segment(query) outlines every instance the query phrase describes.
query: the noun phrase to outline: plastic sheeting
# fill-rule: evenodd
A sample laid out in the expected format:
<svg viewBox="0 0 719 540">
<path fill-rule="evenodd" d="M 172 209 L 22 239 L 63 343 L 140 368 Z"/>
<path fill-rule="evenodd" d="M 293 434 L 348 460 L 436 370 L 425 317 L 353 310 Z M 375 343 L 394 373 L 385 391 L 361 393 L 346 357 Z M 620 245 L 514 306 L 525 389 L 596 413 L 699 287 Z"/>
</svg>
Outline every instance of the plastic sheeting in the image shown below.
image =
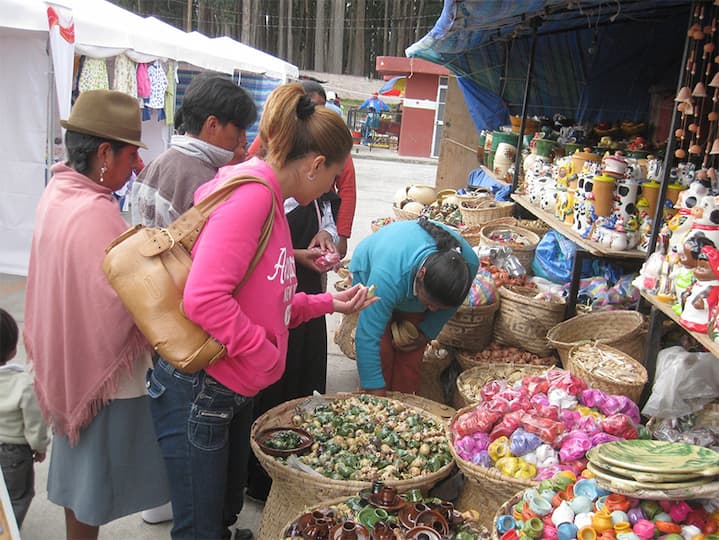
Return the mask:
<svg viewBox="0 0 719 540">
<path fill-rule="evenodd" d="M 682 53 L 690 4 L 687 0 L 641 0 L 620 3 L 596 0 L 582 0 L 567 8 L 567 0 L 497 0 L 489 2 L 480 0 L 446 0 L 442 14 L 430 33 L 406 50 L 407 56 L 422 58 L 445 66 L 459 77 L 474 123 L 478 129 L 495 129 L 504 122 L 501 112 L 490 103 L 506 103 L 511 114 L 520 114 L 524 91 L 530 46 L 530 20 L 535 14 L 543 19 L 537 33 L 533 79 L 530 88 L 528 111 L 530 115 L 550 115 L 560 113 L 581 122 L 647 119 L 651 90 L 663 87 L 674 89 Z"/>
</svg>

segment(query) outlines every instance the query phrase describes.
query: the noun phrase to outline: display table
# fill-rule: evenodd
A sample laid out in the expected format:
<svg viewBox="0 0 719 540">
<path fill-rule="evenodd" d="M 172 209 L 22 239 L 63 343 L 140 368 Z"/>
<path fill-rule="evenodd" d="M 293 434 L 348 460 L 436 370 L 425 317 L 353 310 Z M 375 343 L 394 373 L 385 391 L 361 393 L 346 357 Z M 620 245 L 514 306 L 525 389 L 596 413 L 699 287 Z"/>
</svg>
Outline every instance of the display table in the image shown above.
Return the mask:
<svg viewBox="0 0 719 540">
<path fill-rule="evenodd" d="M 585 258 L 597 257 L 640 261 L 646 259 L 646 253 L 635 249 L 621 251 L 607 248 L 595 242 L 584 238 L 562 221 L 558 219 L 552 214 L 532 204 L 526 196 L 511 194 L 512 199 L 519 205 L 534 215 L 553 229 L 577 245 L 576 253 L 572 265 L 572 271 L 567 300 L 567 305 L 565 314 L 566 318 L 572 318 L 576 313 L 576 298 L 579 287 L 582 265 Z"/>
<path fill-rule="evenodd" d="M 20 534 L 11 505 L 9 496 L 4 479 L 2 474 L 0 474 L 0 540 L 20 540 Z"/>
<path fill-rule="evenodd" d="M 712 354 L 719 357 L 719 343 L 714 342 L 707 334 L 695 332 L 684 328 L 679 322 L 679 318 L 671 308 L 671 304 L 661 301 L 654 295 L 642 290 L 641 294 L 643 299 L 647 301 L 651 306 L 651 314 L 649 319 L 648 338 L 647 346 L 645 348 L 644 362 L 648 375 L 648 383 L 646 386 L 640 402 L 645 403 L 651 392 L 656 370 L 656 359 L 661 346 L 662 327 L 664 320 L 669 319 L 673 321 L 683 330 L 694 338 Z"/>
</svg>

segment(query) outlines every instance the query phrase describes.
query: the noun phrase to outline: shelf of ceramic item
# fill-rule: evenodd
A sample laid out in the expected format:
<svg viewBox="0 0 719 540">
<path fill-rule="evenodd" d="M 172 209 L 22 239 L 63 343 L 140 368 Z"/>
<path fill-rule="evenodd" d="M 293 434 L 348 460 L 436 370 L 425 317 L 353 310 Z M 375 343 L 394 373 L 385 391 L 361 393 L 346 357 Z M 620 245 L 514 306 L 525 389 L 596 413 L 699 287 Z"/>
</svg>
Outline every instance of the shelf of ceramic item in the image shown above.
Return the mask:
<svg viewBox="0 0 719 540">
<path fill-rule="evenodd" d="M 641 294 L 644 299 L 659 310 L 666 316 L 681 326 L 679 322 L 679 317 L 672 309 L 671 304 L 661 301 L 654 295 L 642 290 Z M 710 352 L 714 355 L 719 357 L 719 343 L 714 342 L 707 334 L 692 331 L 682 326 L 682 329 L 693 337 Z"/>
<path fill-rule="evenodd" d="M 518 204 L 533 214 L 539 219 L 564 236 L 575 243 L 594 256 L 612 258 L 623 258 L 646 259 L 646 253 L 635 249 L 629 250 L 615 250 L 606 248 L 596 242 L 584 238 L 562 221 L 556 218 L 555 216 L 531 203 L 527 197 L 513 193 L 512 199 Z"/>
</svg>

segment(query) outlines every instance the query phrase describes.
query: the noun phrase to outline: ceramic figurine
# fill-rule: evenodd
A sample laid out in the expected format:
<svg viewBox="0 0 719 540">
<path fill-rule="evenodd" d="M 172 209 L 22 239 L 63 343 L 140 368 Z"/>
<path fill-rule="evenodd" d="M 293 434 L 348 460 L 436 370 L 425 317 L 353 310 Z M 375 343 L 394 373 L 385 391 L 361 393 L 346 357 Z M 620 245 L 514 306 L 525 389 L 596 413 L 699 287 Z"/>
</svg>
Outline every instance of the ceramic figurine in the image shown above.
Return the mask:
<svg viewBox="0 0 719 540">
<path fill-rule="evenodd" d="M 680 324 L 689 330 L 702 333 L 707 333 L 709 309 L 707 298 L 714 287 L 719 287 L 719 251 L 711 246 L 704 246 L 697 259 L 697 265 L 694 271 L 695 281 L 691 287 L 679 320 Z"/>
<path fill-rule="evenodd" d="M 619 216 L 623 217 L 625 222 L 629 220 L 631 216 L 636 214 L 637 210 L 636 206 L 640 184 L 633 179 L 618 182 L 615 191 L 614 207 L 613 212 Z"/>
<path fill-rule="evenodd" d="M 689 235 L 691 235 L 698 231 L 702 232 L 713 241 L 715 245 L 719 245 L 719 203 L 714 196 L 705 196 L 698 205 L 691 211 L 695 218 L 691 225 L 691 229 Z"/>
<path fill-rule="evenodd" d="M 700 252 L 705 246 L 716 247 L 712 241 L 699 232 L 686 240 L 678 254 L 678 262 L 673 266 L 672 279 L 674 286 L 674 295 L 677 302 L 671 307 L 677 315 L 681 315 L 682 309 L 684 308 L 685 292 L 692 284 L 694 280 L 694 272 Z"/>
<path fill-rule="evenodd" d="M 691 185 L 695 178 L 696 171 L 696 167 L 693 163 L 689 162 L 683 162 L 677 164 L 677 178 L 678 182 L 687 187 Z"/>
</svg>

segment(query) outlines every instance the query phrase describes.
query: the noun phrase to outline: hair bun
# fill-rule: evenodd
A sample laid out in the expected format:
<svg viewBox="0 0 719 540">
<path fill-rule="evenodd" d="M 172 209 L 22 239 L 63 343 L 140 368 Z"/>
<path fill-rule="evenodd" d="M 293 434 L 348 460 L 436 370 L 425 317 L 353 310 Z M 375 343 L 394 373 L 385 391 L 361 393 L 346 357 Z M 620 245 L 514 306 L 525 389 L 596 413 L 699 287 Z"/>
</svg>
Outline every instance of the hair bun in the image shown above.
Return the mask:
<svg viewBox="0 0 719 540">
<path fill-rule="evenodd" d="M 296 108 L 296 112 L 297 116 L 300 120 L 304 120 L 311 116 L 315 111 L 315 105 L 309 96 L 305 94 L 299 100 Z"/>
</svg>

